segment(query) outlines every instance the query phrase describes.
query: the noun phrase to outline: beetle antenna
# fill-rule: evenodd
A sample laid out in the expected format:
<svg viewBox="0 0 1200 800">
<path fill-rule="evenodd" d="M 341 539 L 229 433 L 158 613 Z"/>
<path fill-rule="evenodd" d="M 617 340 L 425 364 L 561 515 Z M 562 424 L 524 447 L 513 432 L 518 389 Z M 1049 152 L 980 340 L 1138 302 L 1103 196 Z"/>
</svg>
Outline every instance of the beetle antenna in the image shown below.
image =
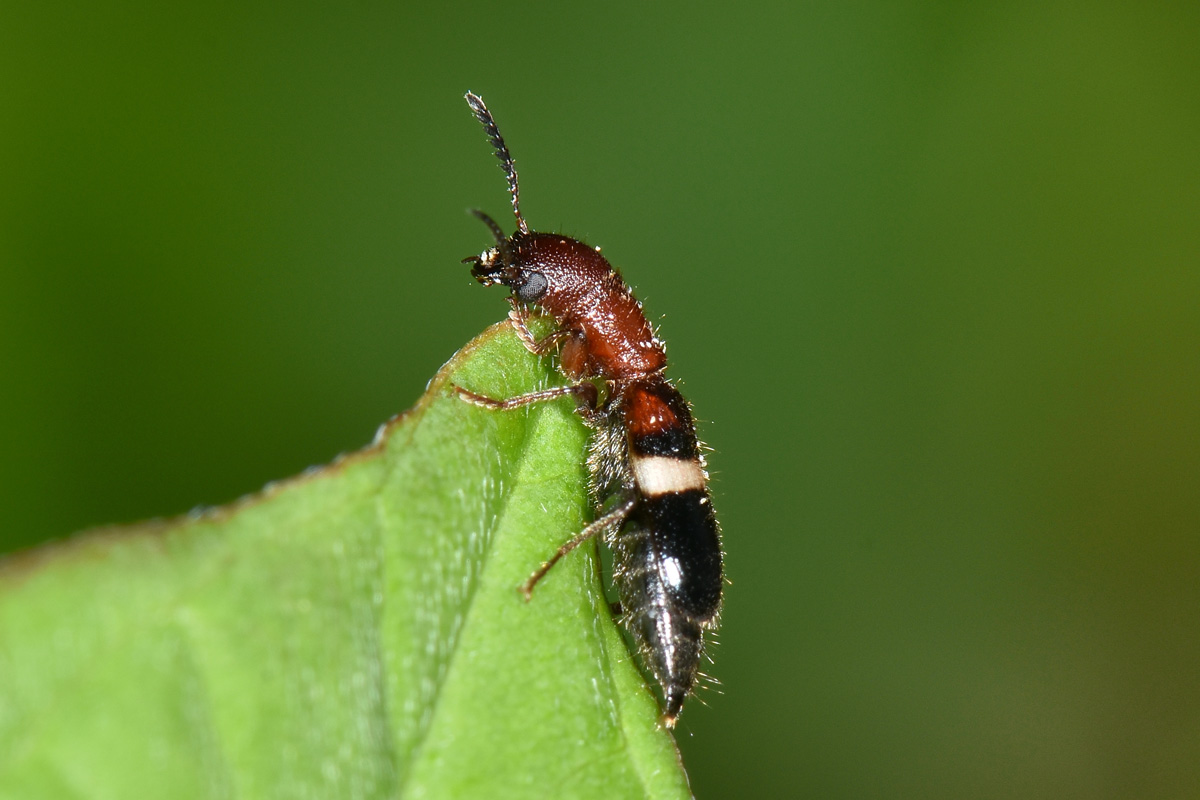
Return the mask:
<svg viewBox="0 0 1200 800">
<path fill-rule="evenodd" d="M 483 127 L 496 155 L 502 164 L 507 180 L 514 213 L 519 231 L 525 234 L 530 232 L 520 212 L 518 178 L 513 159 L 500 133 L 491 113 L 487 108 L 482 98 L 469 91 L 464 95 L 470 108 Z"/>
<path fill-rule="evenodd" d="M 508 238 L 501 227 L 488 215 L 484 212 L 478 209 L 471 209 L 471 213 L 476 217 L 485 223 L 493 235 L 498 245 L 504 245 Z"/>
</svg>

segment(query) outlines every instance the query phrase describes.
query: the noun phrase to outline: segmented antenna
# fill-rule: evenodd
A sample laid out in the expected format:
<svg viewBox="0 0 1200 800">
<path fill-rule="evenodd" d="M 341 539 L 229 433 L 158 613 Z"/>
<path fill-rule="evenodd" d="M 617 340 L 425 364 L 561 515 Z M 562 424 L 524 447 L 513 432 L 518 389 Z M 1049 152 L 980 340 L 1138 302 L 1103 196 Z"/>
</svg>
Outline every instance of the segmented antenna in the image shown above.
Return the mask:
<svg viewBox="0 0 1200 800">
<path fill-rule="evenodd" d="M 478 209 L 471 209 L 471 213 L 486 224 L 489 229 L 492 233 L 498 245 L 503 246 L 507 241 L 507 235 L 499 225 L 489 215 Z"/>
<path fill-rule="evenodd" d="M 493 118 L 482 98 L 468 91 L 464 97 L 473 113 L 483 126 L 486 134 L 497 156 L 502 164 L 507 180 L 514 213 L 519 231 L 528 235 L 529 230 L 520 212 L 518 179 L 514 162 Z"/>
</svg>

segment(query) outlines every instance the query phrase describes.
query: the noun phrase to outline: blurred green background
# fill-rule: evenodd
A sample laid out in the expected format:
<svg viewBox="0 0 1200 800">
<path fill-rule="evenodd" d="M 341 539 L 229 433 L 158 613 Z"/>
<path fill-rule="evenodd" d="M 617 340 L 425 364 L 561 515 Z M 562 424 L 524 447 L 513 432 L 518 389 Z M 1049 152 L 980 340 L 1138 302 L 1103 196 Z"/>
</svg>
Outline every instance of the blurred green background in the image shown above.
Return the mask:
<svg viewBox="0 0 1200 800">
<path fill-rule="evenodd" d="M 458 260 L 488 245 L 488 231 L 463 211 L 478 205 L 509 224 L 502 176 L 461 96 L 469 88 L 486 97 L 517 158 L 530 224 L 600 243 L 662 322 L 674 367 L 709 439 L 732 584 L 714 669 L 724 691 L 685 713 L 678 736 L 700 797 L 1200 797 L 1200 5 L 1174 4 L 933 3 L 604 5 L 449 3 L 437 9 L 359 1 L 339 7 L 194 4 L 4 4 L 0 26 L 0 550 L 15 549 L 101 523 L 139 520 L 226 501 L 368 443 L 379 423 L 412 403 L 442 361 L 506 310 L 500 293 L 475 286 Z"/>
</svg>

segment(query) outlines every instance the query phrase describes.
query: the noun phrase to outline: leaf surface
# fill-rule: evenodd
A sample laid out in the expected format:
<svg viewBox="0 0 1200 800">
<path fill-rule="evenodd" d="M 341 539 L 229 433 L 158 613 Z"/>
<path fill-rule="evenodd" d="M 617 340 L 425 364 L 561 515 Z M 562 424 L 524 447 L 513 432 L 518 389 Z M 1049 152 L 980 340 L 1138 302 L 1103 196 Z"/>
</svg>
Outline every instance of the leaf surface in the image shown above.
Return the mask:
<svg viewBox="0 0 1200 800">
<path fill-rule="evenodd" d="M 566 400 L 509 412 L 491 412 L 462 402 L 450 390 L 453 383 L 493 397 L 513 397 L 560 380 L 544 361 L 527 353 L 507 325 L 497 325 L 467 346 L 439 372 L 415 408 L 385 425 L 374 445 L 228 506 L 194 513 L 183 519 L 93 532 L 0 562 L 0 796 L 70 798 L 686 797 L 689 793 L 673 741 L 657 724 L 658 709 L 609 613 L 593 547 L 581 548 L 555 567 L 526 604 L 515 587 L 588 519 L 583 453 L 588 435 Z"/>
</svg>

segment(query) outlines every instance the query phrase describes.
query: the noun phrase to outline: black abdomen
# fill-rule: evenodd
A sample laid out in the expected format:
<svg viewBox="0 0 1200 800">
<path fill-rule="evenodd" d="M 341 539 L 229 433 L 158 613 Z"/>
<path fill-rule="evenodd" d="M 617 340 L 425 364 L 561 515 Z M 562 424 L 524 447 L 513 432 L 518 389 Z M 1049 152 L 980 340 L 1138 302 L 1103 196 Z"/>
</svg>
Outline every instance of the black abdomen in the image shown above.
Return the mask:
<svg viewBox="0 0 1200 800">
<path fill-rule="evenodd" d="M 649 553 L 652 562 L 663 574 L 664 588 L 679 608 L 703 621 L 715 617 L 720 602 L 722 574 L 721 553 L 716 522 L 706 490 L 691 490 L 686 492 L 672 493 L 642 499 L 632 514 L 633 522 L 650 532 L 651 549 Z"/>
<path fill-rule="evenodd" d="M 715 520 L 706 490 L 693 490 L 641 498 L 621 529 L 613 539 L 615 582 L 625 614 L 624 623 L 632 634 L 644 659 L 664 692 L 664 717 L 673 722 L 695 682 L 704 645 L 703 630 L 714 627 L 720 604 L 722 576 L 720 544 Z"/>
<path fill-rule="evenodd" d="M 704 630 L 715 628 L 720 607 L 723 575 L 719 534 L 689 409 L 677 390 L 660 376 L 653 376 L 623 388 L 621 393 L 626 435 L 626 456 L 634 506 L 612 540 L 614 555 L 614 579 L 624 611 L 624 622 L 664 693 L 664 717 L 672 724 L 695 683 L 704 646 Z"/>
</svg>

